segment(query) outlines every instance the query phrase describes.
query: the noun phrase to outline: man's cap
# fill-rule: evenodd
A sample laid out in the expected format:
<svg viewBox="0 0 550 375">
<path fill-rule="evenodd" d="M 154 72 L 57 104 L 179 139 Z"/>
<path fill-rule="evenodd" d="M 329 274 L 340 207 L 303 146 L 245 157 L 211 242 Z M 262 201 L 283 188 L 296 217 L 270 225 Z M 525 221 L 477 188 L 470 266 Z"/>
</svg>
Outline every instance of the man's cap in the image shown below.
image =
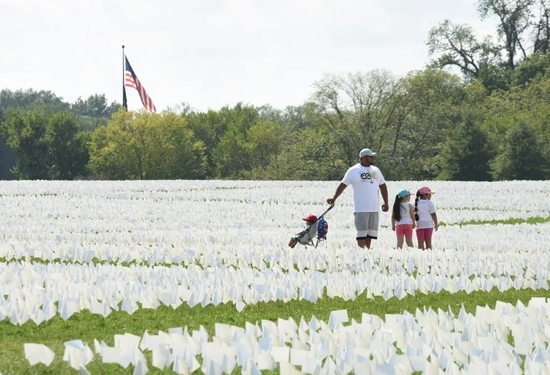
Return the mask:
<svg viewBox="0 0 550 375">
<path fill-rule="evenodd" d="M 435 194 L 435 191 L 431 190 L 429 187 L 425 186 L 426 187 L 422 187 L 416 192 L 421 195 L 428 194 Z"/>
<path fill-rule="evenodd" d="M 317 216 L 312 214 L 311 214 L 303 218 L 302 219 L 302 220 L 307 221 L 313 221 L 313 222 L 317 221 Z"/>
<path fill-rule="evenodd" d="M 359 156 L 361 158 L 365 156 L 373 156 L 377 154 L 373 152 L 372 153 L 371 149 L 365 148 L 360 151 Z"/>
<path fill-rule="evenodd" d="M 401 198 L 412 195 L 412 193 L 410 191 L 406 190 L 402 190 L 396 195 L 400 198 Z"/>
</svg>

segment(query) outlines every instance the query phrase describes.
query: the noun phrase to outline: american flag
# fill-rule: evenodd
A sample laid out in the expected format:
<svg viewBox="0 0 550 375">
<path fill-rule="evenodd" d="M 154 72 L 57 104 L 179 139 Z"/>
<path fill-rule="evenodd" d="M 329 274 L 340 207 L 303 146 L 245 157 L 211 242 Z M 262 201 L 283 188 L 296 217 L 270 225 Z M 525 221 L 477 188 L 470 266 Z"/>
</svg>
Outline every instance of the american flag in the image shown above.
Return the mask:
<svg viewBox="0 0 550 375">
<path fill-rule="evenodd" d="M 156 112 L 156 108 L 154 105 L 152 99 L 148 95 L 145 89 L 138 79 L 129 62 L 125 56 L 125 86 L 135 88 L 138 92 L 141 99 L 142 103 L 146 109 L 150 112 Z"/>
</svg>

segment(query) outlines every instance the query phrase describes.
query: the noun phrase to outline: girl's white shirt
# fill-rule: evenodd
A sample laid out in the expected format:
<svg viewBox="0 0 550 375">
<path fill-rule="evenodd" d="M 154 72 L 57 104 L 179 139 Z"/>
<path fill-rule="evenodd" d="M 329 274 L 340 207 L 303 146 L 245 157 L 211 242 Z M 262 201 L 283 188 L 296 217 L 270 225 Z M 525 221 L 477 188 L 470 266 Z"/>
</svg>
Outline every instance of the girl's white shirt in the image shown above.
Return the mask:
<svg viewBox="0 0 550 375">
<path fill-rule="evenodd" d="M 436 212 L 435 206 L 431 200 L 419 199 L 417 205 L 417 212 L 419 219 L 417 222 L 417 229 L 433 228 L 434 226 L 433 220 L 431 214 Z"/>
<path fill-rule="evenodd" d="M 412 224 L 412 221 L 410 213 L 411 207 L 409 202 L 401 202 L 400 204 L 400 208 L 401 220 L 397 221 L 396 219 L 395 224 L 396 225 L 403 225 Z"/>
</svg>

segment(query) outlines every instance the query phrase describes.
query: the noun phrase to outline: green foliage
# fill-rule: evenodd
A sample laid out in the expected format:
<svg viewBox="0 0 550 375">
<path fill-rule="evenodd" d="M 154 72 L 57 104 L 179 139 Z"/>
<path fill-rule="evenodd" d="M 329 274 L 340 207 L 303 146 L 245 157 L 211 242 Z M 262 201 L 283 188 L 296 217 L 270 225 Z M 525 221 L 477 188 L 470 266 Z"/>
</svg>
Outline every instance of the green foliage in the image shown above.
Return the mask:
<svg viewBox="0 0 550 375">
<path fill-rule="evenodd" d="M 544 157 L 540 144 L 532 127 L 527 123 L 523 121 L 518 121 L 510 127 L 506 133 L 498 154 L 493 163 L 493 175 L 496 180 L 540 180 L 548 178 L 547 166 L 547 162 Z"/>
<path fill-rule="evenodd" d="M 220 109 L 218 112 L 211 110 L 205 113 L 201 113 L 191 112 L 184 115 L 190 128 L 194 133 L 198 140 L 202 141 L 205 146 L 205 153 L 207 164 L 206 177 L 224 178 L 225 177 L 238 177 L 243 170 L 250 170 L 250 166 L 247 162 L 246 157 L 240 153 L 245 153 L 246 132 L 258 119 L 258 109 L 238 103 L 233 109 L 226 106 Z M 235 167 L 230 164 L 234 162 L 238 163 Z M 236 155 L 231 153 L 236 151 Z"/>
<path fill-rule="evenodd" d="M 483 225 L 487 224 L 492 225 L 502 224 L 509 225 L 513 225 L 525 223 L 530 224 L 541 224 L 550 222 L 550 216 L 546 217 L 530 217 L 526 219 L 524 218 L 497 219 L 491 220 L 471 220 L 462 222 L 455 224 L 447 224 L 450 225 L 457 225 L 461 226 L 470 225 Z M 439 226 L 445 226 L 440 221 Z"/>
<path fill-rule="evenodd" d="M 210 110 L 206 113 L 198 113 L 192 112 L 185 115 L 190 127 L 195 133 L 198 139 L 206 144 L 206 155 L 208 166 L 206 177 L 223 178 L 271 179 L 274 177 L 266 169 L 274 157 L 281 152 L 286 136 L 283 115 L 279 112 L 270 107 L 257 108 L 239 103 L 234 108 L 224 107 L 218 112 Z M 287 128 L 292 126 L 287 123 Z"/>
<path fill-rule="evenodd" d="M 519 60 L 526 57 L 526 40 L 529 36 L 531 24 L 533 23 L 534 9 L 537 5 L 534 0 L 517 0 L 513 1 L 503 0 L 478 0 L 478 11 L 482 20 L 495 15 L 499 21 L 496 28 L 498 40 L 502 47 L 502 54 L 506 56 L 502 64 L 508 69 L 515 69 Z"/>
<path fill-rule="evenodd" d="M 20 179 L 73 179 L 84 174 L 88 157 L 85 145 L 85 136 L 79 134 L 74 115 L 67 112 L 61 112 L 51 115 L 40 109 L 31 110 L 23 113 L 19 110 L 9 109 L 5 120 L 2 125 L 2 132 L 6 138 L 7 143 L 17 157 L 16 164 L 13 173 Z"/>
<path fill-rule="evenodd" d="M 450 66 L 459 68 L 466 78 L 478 78 L 481 64 L 495 64 L 499 59 L 499 48 L 493 44 L 491 40 L 478 41 L 472 27 L 466 24 L 456 25 L 449 20 L 445 20 L 437 26 L 432 28 L 429 32 L 427 42 L 428 52 L 430 56 L 435 56 L 429 66 L 440 69 Z"/>
<path fill-rule="evenodd" d="M 101 126 L 94 131 L 89 142 L 90 161 L 88 167 L 92 173 L 101 178 L 108 179 L 199 179 L 205 177 L 206 161 L 204 155 L 204 144 L 195 138 L 193 131 L 187 127 L 184 118 L 173 113 L 153 114 L 142 112 L 131 112 L 121 109 L 114 116 L 107 126 Z"/>
<path fill-rule="evenodd" d="M 466 113 L 465 117 L 458 127 L 451 134 L 444 145 L 440 154 L 441 166 L 441 171 L 438 177 L 444 180 L 473 181 L 484 181 L 491 180 L 490 169 L 489 163 L 492 157 L 492 153 L 489 148 L 487 136 L 481 129 L 477 123 L 478 120 L 473 113 Z"/>
<path fill-rule="evenodd" d="M 16 164 L 13 170 L 14 175 L 20 179 L 48 179 L 48 173 L 45 156 L 48 151 L 45 136 L 48 119 L 45 113 L 39 110 L 33 110 L 25 113 L 12 109 L 8 109 L 6 119 L 2 125 L 2 132 L 8 145 L 14 152 L 17 158 Z"/>
<path fill-rule="evenodd" d="M 512 84 L 525 87 L 534 81 L 542 79 L 543 77 L 547 77 L 550 71 L 550 53 L 534 53 L 526 58 L 521 63 L 513 73 Z"/>
<path fill-rule="evenodd" d="M 49 121 L 46 127 L 45 138 L 45 143 L 47 144 L 46 163 L 49 179 L 58 180 L 71 180 L 79 176 L 85 175 L 86 171 L 85 167 L 88 161 L 89 157 L 86 146 L 86 134 L 78 132 L 77 120 L 75 116 L 66 112 L 60 112 L 50 117 Z"/>
<path fill-rule="evenodd" d="M 337 180 L 342 178 L 349 165 L 343 160 L 341 152 L 336 144 L 331 141 L 330 134 L 327 130 L 319 129 L 307 128 L 302 130 L 292 132 L 289 136 L 293 142 L 286 147 L 278 154 L 273 156 L 272 160 L 267 170 L 272 179 L 289 180 Z"/>
<path fill-rule="evenodd" d="M 315 127 L 329 136 L 324 140 L 330 143 L 330 147 L 335 147 L 342 156 L 345 163 L 351 165 L 358 162 L 358 152 L 363 148 L 368 147 L 379 152 L 387 147 L 388 133 L 400 119 L 400 114 L 392 99 L 399 93 L 400 87 L 398 79 L 389 72 L 382 70 L 374 70 L 366 73 L 357 73 L 337 76 L 329 75 L 314 84 L 315 91 L 313 97 L 317 109 L 315 119 Z"/>
<path fill-rule="evenodd" d="M 464 83 L 455 76 L 440 70 L 432 69 L 422 71 L 412 72 L 400 81 L 400 91 L 392 100 L 391 110 L 395 115 L 392 126 L 385 126 L 384 146 L 376 150 L 379 154 L 375 161 L 381 168 L 386 178 L 391 180 L 410 179 L 433 179 L 437 173 L 436 157 L 439 153 L 442 144 L 445 140 L 451 129 L 460 117 L 460 107 L 464 102 L 465 98 Z"/>
<path fill-rule="evenodd" d="M 477 78 L 489 92 L 496 90 L 506 90 L 509 88 L 510 84 L 512 71 L 493 64 L 481 63 Z"/>
<path fill-rule="evenodd" d="M 10 171 L 15 167 L 16 161 L 16 156 L 9 146 L 7 144 L 5 139 L 2 135 L 1 125 L 2 121 L 0 121 L 0 180 L 11 180 L 15 179 L 15 175 Z"/>
<path fill-rule="evenodd" d="M 0 90 L 0 110 L 4 110 L 9 108 L 21 110 L 35 110 L 39 108 L 49 113 L 68 110 L 69 108 L 69 103 L 63 102 L 62 98 L 58 97 L 50 91 L 36 91 L 32 89 L 24 90 L 18 90 L 14 92 L 6 89 Z"/>
<path fill-rule="evenodd" d="M 108 106 L 107 100 L 104 94 L 100 95 L 92 95 L 85 100 L 83 100 L 79 97 L 76 102 L 71 105 L 71 109 L 77 116 L 80 130 L 92 131 L 100 125 L 106 125 L 114 113 L 118 111 L 121 107 L 118 103 L 113 102 Z"/>
<path fill-rule="evenodd" d="M 514 72 L 518 66 L 529 57 L 527 50 L 543 54 L 549 52 L 550 36 L 550 5 L 547 1 L 521 0 L 512 1 L 504 0 L 477 0 L 478 12 L 481 19 L 493 18 L 497 20 L 495 30 L 492 37 L 487 37 L 481 41 L 477 39 L 471 25 L 455 25 L 451 21 L 446 20 L 430 30 L 427 43 L 429 53 L 433 58 L 431 66 L 442 68 L 449 66 L 458 67 L 465 77 L 479 79 L 489 90 L 504 89 L 513 81 L 517 83 L 524 83 L 539 72 L 540 65 L 536 61 L 518 75 Z"/>
<path fill-rule="evenodd" d="M 251 126 L 247 133 L 247 154 L 250 159 L 251 171 L 262 171 L 269 165 L 273 157 L 280 153 L 282 141 L 284 136 L 280 124 L 273 122 L 266 122 L 261 120 Z"/>
<path fill-rule="evenodd" d="M 65 102 L 50 91 L 36 91 L 32 89 L 15 91 L 5 90 L 0 91 L 0 124 L 6 121 L 9 109 L 19 111 L 24 118 L 26 112 L 41 112 L 49 121 L 50 117 L 63 113 L 66 117 L 70 109 L 74 114 L 73 119 L 77 124 L 77 135 L 71 125 L 69 129 L 58 128 L 59 132 L 68 130 L 69 134 L 51 133 L 55 126 L 50 124 L 50 130 L 43 141 L 37 131 L 33 137 L 29 133 L 30 129 L 28 123 L 26 140 L 20 137 L 19 141 L 12 139 L 12 144 L 22 141 L 19 145 L 20 149 L 14 150 L 7 139 L 8 135 L 0 131 L 0 179 L 27 178 L 42 178 L 46 179 L 73 178 L 86 172 L 83 166 L 87 163 L 87 150 L 85 146 L 87 134 L 79 131 L 94 129 L 99 124 L 106 124 L 110 116 L 120 105 L 113 103 L 107 107 L 105 95 L 92 95 L 85 101 L 79 98 L 73 105 Z M 65 145 L 59 143 L 51 148 L 43 144 L 55 139 L 60 140 L 62 137 L 69 143 Z M 11 129 L 12 137 L 17 133 L 16 129 Z M 14 127 L 12 122 L 8 127 Z"/>
</svg>

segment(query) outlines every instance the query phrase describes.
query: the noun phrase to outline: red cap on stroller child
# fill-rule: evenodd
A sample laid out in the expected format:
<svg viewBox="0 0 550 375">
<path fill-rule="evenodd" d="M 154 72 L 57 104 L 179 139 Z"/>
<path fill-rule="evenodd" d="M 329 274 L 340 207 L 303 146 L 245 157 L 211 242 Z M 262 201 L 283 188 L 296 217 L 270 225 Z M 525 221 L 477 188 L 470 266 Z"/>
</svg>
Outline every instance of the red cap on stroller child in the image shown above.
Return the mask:
<svg viewBox="0 0 550 375">
<path fill-rule="evenodd" d="M 312 214 L 309 215 L 301 219 L 305 221 L 310 221 L 314 222 L 317 221 L 317 216 Z"/>
</svg>

